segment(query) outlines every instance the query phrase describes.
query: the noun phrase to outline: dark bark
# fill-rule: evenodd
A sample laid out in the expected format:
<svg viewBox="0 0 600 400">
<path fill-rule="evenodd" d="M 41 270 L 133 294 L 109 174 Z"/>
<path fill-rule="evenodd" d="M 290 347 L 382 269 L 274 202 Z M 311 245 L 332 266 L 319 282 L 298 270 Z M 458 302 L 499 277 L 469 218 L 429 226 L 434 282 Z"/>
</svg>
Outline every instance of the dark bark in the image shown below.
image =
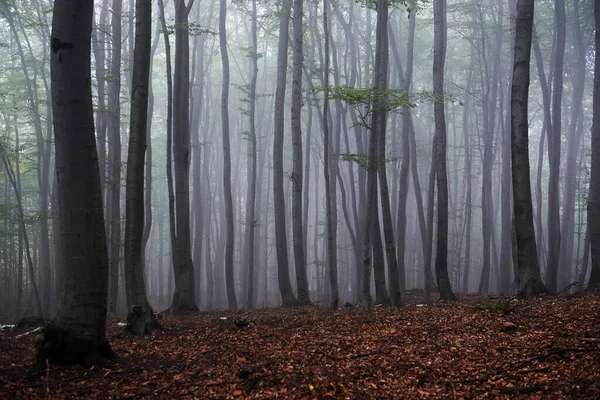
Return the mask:
<svg viewBox="0 0 600 400">
<path fill-rule="evenodd" d="M 53 116 L 56 148 L 56 164 L 60 217 L 63 267 L 65 279 L 56 315 L 43 331 L 43 338 L 38 348 L 36 364 L 39 371 L 44 368 L 46 359 L 53 363 L 64 364 L 82 363 L 87 366 L 101 364 L 103 357 L 114 357 L 113 352 L 106 337 L 105 324 L 107 311 L 108 263 L 97 153 L 94 132 L 91 80 L 90 50 L 93 9 L 92 2 L 77 3 L 63 0 L 55 0 L 54 5 L 51 44 L 51 61 Z"/>
<path fill-rule="evenodd" d="M 441 300 L 456 300 L 448 275 L 447 265 L 448 251 L 448 194 L 446 164 L 446 125 L 444 113 L 444 92 L 443 81 L 446 47 L 446 0 L 437 0 L 434 4 L 434 49 L 433 72 L 433 85 L 434 91 L 440 98 L 435 101 L 434 106 L 436 134 L 436 179 L 438 191 L 437 198 L 438 213 L 437 226 L 437 242 L 435 267 L 437 283 Z"/>
<path fill-rule="evenodd" d="M 175 286 L 171 308 L 172 312 L 183 312 L 196 310 L 194 268 L 191 256 L 190 206 L 189 191 L 190 149 L 191 149 L 189 119 L 189 43 L 188 18 L 194 0 L 189 0 L 187 6 L 184 0 L 175 0 L 175 60 L 173 94 L 173 156 L 175 191 L 175 245 L 173 251 L 173 266 Z"/>
<path fill-rule="evenodd" d="M 150 70 L 151 32 L 152 21 L 151 12 L 151 4 L 143 0 L 136 0 L 135 15 L 135 43 L 133 60 L 130 126 L 126 179 L 124 264 L 128 317 L 128 329 L 134 334 L 144 334 L 151 333 L 158 323 L 147 299 L 144 278 L 143 238 L 145 217 L 144 179 L 145 161 L 145 153 L 147 144 L 148 90 Z"/>
<path fill-rule="evenodd" d="M 396 246 L 393 228 L 393 221 L 390 203 L 386 167 L 386 156 L 385 152 L 387 111 L 383 99 L 380 104 L 375 106 L 373 114 L 373 129 L 379 129 L 376 135 L 377 141 L 377 173 L 379 180 L 380 195 L 382 211 L 383 236 L 388 270 L 388 281 L 391 304 L 395 306 L 401 306 L 401 296 L 396 255 Z M 376 50 L 375 66 L 376 76 L 375 88 L 379 91 L 384 92 L 388 89 L 388 60 L 389 56 L 388 33 L 388 22 L 389 4 L 387 0 L 379 0 L 377 9 Z"/>
<path fill-rule="evenodd" d="M 106 211 L 108 222 L 109 276 L 109 297 L 108 302 L 109 312 L 117 312 L 117 304 L 120 260 L 121 254 L 121 209 L 120 205 L 121 195 L 121 143 L 120 120 L 121 111 L 120 106 L 121 72 L 121 28 L 122 0 L 113 0 L 111 13 L 112 17 L 111 24 L 111 57 L 109 63 L 110 78 L 107 83 L 108 97 L 108 113 L 107 136 L 108 149 L 107 156 L 108 169 L 107 182 L 107 198 Z"/>
<path fill-rule="evenodd" d="M 563 73 L 566 35 L 565 8 L 564 0 L 555 0 L 556 40 L 556 47 L 554 57 L 554 82 L 552 96 L 552 129 L 548 131 L 549 174 L 548 191 L 548 220 L 547 224 L 548 238 L 548 253 L 545 283 L 548 290 L 556 292 L 558 288 L 558 274 L 561 240 L 559 189 L 562 131 L 561 127 L 562 123 L 562 107 Z"/>
<path fill-rule="evenodd" d="M 303 52 L 303 0 L 294 0 L 293 23 L 293 65 L 292 70 L 293 74 L 292 83 L 291 125 L 292 145 L 292 222 L 292 236 L 297 286 L 297 297 L 300 304 L 309 304 L 310 300 L 306 267 L 306 256 L 304 244 L 303 211 L 302 205 L 303 195 L 303 159 L 301 117 L 302 97 L 302 70 L 304 61 Z"/>
<path fill-rule="evenodd" d="M 237 302 L 234 284 L 234 235 L 233 206 L 231 182 L 231 157 L 229 127 L 229 60 L 227 47 L 226 16 L 226 0 L 220 0 L 219 35 L 220 50 L 223 69 L 223 78 L 221 98 L 222 139 L 223 143 L 223 182 L 226 220 L 226 243 L 225 266 L 225 275 L 227 296 L 228 304 L 230 309 L 237 309 Z"/>
<path fill-rule="evenodd" d="M 252 61 L 250 90 L 249 95 L 250 106 L 249 113 L 249 128 L 250 146 L 248 180 L 248 188 L 246 210 L 246 233 L 245 237 L 248 259 L 247 290 L 246 308 L 251 309 L 254 305 L 253 301 L 255 287 L 254 283 L 255 279 L 255 251 L 256 247 L 255 240 L 255 235 L 257 227 L 256 215 L 257 171 L 257 147 L 256 124 L 256 98 L 258 71 L 257 6 L 257 0 L 252 0 L 251 31 L 252 42 L 250 55 Z"/>
<path fill-rule="evenodd" d="M 520 0 L 517 5 L 517 15 L 513 64 L 514 62 L 511 92 L 511 152 L 513 195 L 514 220 L 517 248 L 517 263 L 516 270 L 517 292 L 519 297 L 530 297 L 547 291 L 541 280 L 537 256 L 532 208 L 528 142 L 528 100 L 530 73 L 529 75 L 534 4 L 534 0 Z"/>
<path fill-rule="evenodd" d="M 283 0 L 279 16 L 279 37 L 277 63 L 277 79 L 275 101 L 273 156 L 273 192 L 277 262 L 277 271 L 279 288 L 284 306 L 294 306 L 299 303 L 293 292 L 289 275 L 289 271 L 286 222 L 285 217 L 285 206 L 283 180 L 284 175 L 283 164 L 284 114 L 284 105 L 286 85 L 287 57 L 290 12 L 291 8 L 291 0 Z"/>
</svg>

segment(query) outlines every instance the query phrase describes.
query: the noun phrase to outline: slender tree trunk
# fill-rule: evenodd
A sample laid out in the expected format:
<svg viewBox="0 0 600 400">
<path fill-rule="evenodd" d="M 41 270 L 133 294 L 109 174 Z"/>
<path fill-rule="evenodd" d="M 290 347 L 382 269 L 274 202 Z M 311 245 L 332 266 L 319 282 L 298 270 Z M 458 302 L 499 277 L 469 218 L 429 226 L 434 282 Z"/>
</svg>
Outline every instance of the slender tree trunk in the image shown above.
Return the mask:
<svg viewBox="0 0 600 400">
<path fill-rule="evenodd" d="M 572 274 L 575 225 L 575 196 L 577 188 L 577 177 L 578 157 L 583 130 L 583 126 L 580 122 L 580 116 L 582 112 L 586 65 L 585 49 L 583 43 L 584 39 L 581 34 L 579 4 L 579 0 L 573 0 L 574 19 L 572 31 L 573 45 L 575 51 L 574 80 L 568 136 L 567 154 L 563 190 L 562 234 L 560 244 L 560 253 L 558 283 L 559 290 L 573 282 Z"/>
<path fill-rule="evenodd" d="M 393 228 L 393 222 L 390 203 L 386 169 L 385 154 L 387 112 L 383 99 L 380 104 L 375 106 L 373 114 L 373 129 L 379 129 L 376 135 L 377 141 L 377 171 L 379 182 L 385 248 L 388 270 L 388 279 L 390 300 L 393 306 L 401 306 L 401 296 L 396 255 L 396 247 Z M 388 89 L 388 60 L 389 56 L 388 35 L 388 14 L 389 4 L 387 0 L 379 0 L 377 11 L 376 57 L 375 64 L 376 78 L 375 88 L 382 93 Z"/>
<path fill-rule="evenodd" d="M 332 193 L 335 189 L 335 179 L 332 180 L 331 173 L 333 169 L 331 165 L 332 161 L 330 151 L 332 144 L 329 129 L 329 95 L 328 91 L 329 85 L 329 70 L 330 66 L 329 49 L 330 26 L 329 22 L 330 18 L 330 7 L 329 0 L 323 0 L 323 24 L 325 35 L 325 48 L 324 85 L 326 89 L 324 92 L 323 115 L 322 113 L 323 123 L 324 172 L 325 184 L 326 209 L 327 245 L 327 263 L 330 285 L 331 298 L 330 307 L 333 309 L 337 309 L 339 302 L 337 253 L 335 240 L 336 236 L 333 212 L 336 208 L 333 202 Z"/>
<path fill-rule="evenodd" d="M 257 148 L 256 125 L 256 98 L 258 71 L 258 64 L 257 13 L 257 0 L 252 0 L 251 31 L 252 42 L 251 45 L 251 58 L 252 62 L 250 91 L 249 96 L 250 106 L 249 115 L 250 157 L 248 176 L 248 188 L 246 208 L 246 232 L 245 237 L 248 253 L 247 292 L 246 306 L 249 310 L 254 307 L 255 275 L 255 233 L 258 225 L 256 219 L 256 208 L 255 204 L 256 200 L 257 174 Z"/>
<path fill-rule="evenodd" d="M 222 135 L 223 145 L 223 178 L 224 196 L 226 220 L 226 242 L 225 269 L 226 289 L 229 308 L 234 310 L 237 309 L 237 302 L 234 285 L 234 233 L 233 206 L 231 182 L 231 159 L 229 129 L 229 60 L 227 47 L 226 14 L 226 0 L 220 0 L 219 38 L 221 57 L 223 68 L 223 79 L 221 101 Z"/>
<path fill-rule="evenodd" d="M 283 0 L 280 14 L 277 71 L 277 82 L 275 98 L 274 132 L 273 151 L 273 189 L 277 262 L 277 271 L 279 287 L 284 307 L 295 306 L 298 302 L 293 292 L 289 275 L 286 221 L 285 220 L 285 205 L 283 180 L 284 176 L 283 161 L 284 115 L 284 105 L 286 85 L 287 57 L 290 13 L 291 9 L 291 0 Z"/>
<path fill-rule="evenodd" d="M 559 190 L 561 147 L 562 136 L 561 131 L 562 119 L 561 114 L 562 106 L 563 72 L 565 48 L 566 29 L 564 0 L 555 0 L 556 40 L 556 47 L 554 61 L 554 82 L 552 96 L 552 128 L 549 132 L 548 143 L 550 173 L 548 187 L 548 251 L 546 277 L 546 288 L 555 293 L 558 289 L 558 273 L 561 244 L 561 236 Z"/>
<path fill-rule="evenodd" d="M 446 47 L 446 0 L 435 0 L 434 5 L 434 40 L 433 85 L 435 93 L 442 98 L 437 100 L 434 104 L 436 135 L 436 176 L 438 192 L 437 201 L 438 208 L 436 261 L 435 265 L 438 288 L 441 300 L 457 300 L 453 292 L 448 275 L 447 264 L 448 253 L 447 249 L 448 243 L 448 194 L 446 164 L 446 126 L 444 112 L 444 94 L 443 81 Z"/>
<path fill-rule="evenodd" d="M 300 304 L 306 304 L 310 303 L 306 266 L 306 255 L 304 245 L 304 234 L 302 209 L 303 185 L 303 158 L 301 120 L 302 94 L 302 70 L 304 61 L 303 52 L 303 0 L 294 0 L 293 25 L 293 65 L 291 117 L 292 155 L 293 159 L 292 164 L 292 227 L 294 258 L 297 286 L 297 296 Z"/>
<path fill-rule="evenodd" d="M 147 143 L 148 89 L 150 70 L 151 36 L 152 19 L 151 10 L 151 4 L 144 0 L 137 0 L 135 11 L 135 42 L 132 78 L 132 88 L 129 143 L 128 150 L 126 186 L 126 204 L 124 262 L 128 317 L 128 330 L 134 334 L 142 334 L 151 333 L 158 323 L 150 306 L 147 299 L 144 277 L 143 237 L 145 217 L 144 196 L 144 157 Z"/>
<path fill-rule="evenodd" d="M 117 308 L 120 256 L 121 252 L 121 212 L 120 208 L 121 166 L 120 98 L 121 56 L 121 30 L 122 0 L 113 0 L 112 7 L 111 32 L 111 58 L 109 64 L 110 78 L 107 85 L 108 93 L 108 115 L 107 134 L 108 144 L 107 161 L 108 165 L 106 214 L 108 219 L 109 278 L 109 298 L 108 302 L 109 312 L 116 312 Z"/>
</svg>

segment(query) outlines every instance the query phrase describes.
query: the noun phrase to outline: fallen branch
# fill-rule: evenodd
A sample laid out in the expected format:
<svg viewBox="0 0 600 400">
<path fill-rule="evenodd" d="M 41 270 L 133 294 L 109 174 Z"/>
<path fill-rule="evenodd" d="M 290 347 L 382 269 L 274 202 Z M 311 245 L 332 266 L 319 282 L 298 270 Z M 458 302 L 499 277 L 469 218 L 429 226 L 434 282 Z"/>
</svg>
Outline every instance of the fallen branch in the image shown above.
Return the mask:
<svg viewBox="0 0 600 400">
<path fill-rule="evenodd" d="M 15 336 L 15 338 L 20 338 L 31 334 L 34 333 L 41 331 L 43 329 L 40 327 L 37 328 L 31 331 Z"/>
</svg>

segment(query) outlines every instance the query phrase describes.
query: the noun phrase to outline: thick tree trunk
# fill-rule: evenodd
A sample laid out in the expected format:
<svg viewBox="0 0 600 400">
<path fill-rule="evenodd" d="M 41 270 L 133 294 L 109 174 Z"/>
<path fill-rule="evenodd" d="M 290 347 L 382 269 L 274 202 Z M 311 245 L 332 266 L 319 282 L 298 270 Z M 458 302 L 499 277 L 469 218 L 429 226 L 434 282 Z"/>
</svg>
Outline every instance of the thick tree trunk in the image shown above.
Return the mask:
<svg viewBox="0 0 600 400">
<path fill-rule="evenodd" d="M 517 13 L 514 54 L 514 63 L 511 93 L 511 150 L 514 220 L 517 248 L 517 263 L 516 270 L 517 292 L 519 297 L 530 297 L 547 291 L 541 280 L 538 262 L 533 221 L 531 194 L 528 141 L 528 98 L 530 74 L 529 75 L 534 4 L 534 0 L 519 0 L 517 7 Z"/>
<path fill-rule="evenodd" d="M 173 156 L 175 175 L 175 247 L 173 251 L 173 264 L 175 287 L 171 309 L 174 312 L 196 311 L 194 268 L 191 256 L 190 208 L 189 189 L 190 149 L 191 148 L 189 122 L 189 45 L 188 16 L 194 0 L 189 0 L 188 5 L 182 0 L 175 0 L 175 40 L 176 44 L 175 57 L 173 96 Z"/>
<path fill-rule="evenodd" d="M 70 1 L 56 0 L 54 6 L 51 45 L 52 50 L 51 57 L 53 114 L 56 149 L 56 165 L 60 216 L 62 251 L 62 261 L 65 279 L 56 315 L 43 331 L 43 341 L 39 344 L 36 365 L 38 370 L 45 368 L 45 360 L 59 364 L 70 364 L 81 363 L 87 366 L 101 364 L 103 357 L 114 357 L 113 352 L 106 337 L 105 324 L 107 311 L 108 263 L 97 152 L 94 131 L 91 83 L 90 51 L 93 10 L 92 2 L 75 3 Z"/>
</svg>

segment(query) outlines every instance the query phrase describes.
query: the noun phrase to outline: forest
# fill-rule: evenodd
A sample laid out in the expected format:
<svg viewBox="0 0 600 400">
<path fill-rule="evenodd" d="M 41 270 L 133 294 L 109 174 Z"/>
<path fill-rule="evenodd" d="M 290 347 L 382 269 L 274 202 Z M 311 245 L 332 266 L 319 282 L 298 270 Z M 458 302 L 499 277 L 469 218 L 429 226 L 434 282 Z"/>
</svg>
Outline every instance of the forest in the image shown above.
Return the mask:
<svg viewBox="0 0 600 400">
<path fill-rule="evenodd" d="M 554 397 L 594 398 L 600 395 L 600 76 L 600 2 L 588 0 L 321 0 L 85 0 L 1 0 L 0 17 L 0 398 L 126 397 L 171 398 L 439 398 Z"/>
</svg>

